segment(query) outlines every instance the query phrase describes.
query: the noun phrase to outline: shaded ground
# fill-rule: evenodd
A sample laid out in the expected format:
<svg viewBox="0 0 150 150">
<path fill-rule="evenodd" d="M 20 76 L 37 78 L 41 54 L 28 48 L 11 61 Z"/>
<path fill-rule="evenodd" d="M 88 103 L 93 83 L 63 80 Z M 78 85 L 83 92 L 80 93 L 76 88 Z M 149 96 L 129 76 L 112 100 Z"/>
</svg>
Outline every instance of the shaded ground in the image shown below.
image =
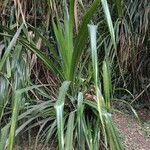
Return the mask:
<svg viewBox="0 0 150 150">
<path fill-rule="evenodd" d="M 127 115 L 119 114 L 115 114 L 113 115 L 113 119 L 115 123 L 119 129 L 120 132 L 122 137 L 121 138 L 123 139 L 126 150 L 150 150 L 150 115 L 147 113 L 143 111 L 138 113 L 141 119 L 145 121 L 145 122 L 142 123 L 142 126 L 139 125 L 136 119 L 131 116 Z"/>
</svg>

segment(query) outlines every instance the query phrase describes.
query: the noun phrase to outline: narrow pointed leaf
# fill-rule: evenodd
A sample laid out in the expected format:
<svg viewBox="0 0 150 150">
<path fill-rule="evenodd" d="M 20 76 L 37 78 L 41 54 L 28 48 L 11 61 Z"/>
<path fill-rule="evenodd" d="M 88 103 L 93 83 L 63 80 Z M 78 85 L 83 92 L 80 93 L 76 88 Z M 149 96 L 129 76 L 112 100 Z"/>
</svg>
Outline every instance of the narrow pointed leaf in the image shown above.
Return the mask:
<svg viewBox="0 0 150 150">
<path fill-rule="evenodd" d="M 72 150 L 73 148 L 73 137 L 74 125 L 74 121 L 75 113 L 73 112 L 71 112 L 69 116 L 67 127 L 66 135 L 65 144 L 66 142 L 65 150 Z"/>
</svg>

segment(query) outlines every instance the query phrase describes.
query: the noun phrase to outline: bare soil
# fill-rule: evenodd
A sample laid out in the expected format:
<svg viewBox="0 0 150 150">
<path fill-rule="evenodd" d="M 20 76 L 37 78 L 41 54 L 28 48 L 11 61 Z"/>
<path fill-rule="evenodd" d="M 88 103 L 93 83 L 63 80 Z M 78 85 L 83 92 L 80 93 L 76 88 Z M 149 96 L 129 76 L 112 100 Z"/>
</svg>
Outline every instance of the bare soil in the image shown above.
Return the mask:
<svg viewBox="0 0 150 150">
<path fill-rule="evenodd" d="M 113 114 L 113 119 L 119 130 L 124 143 L 125 147 L 126 150 L 150 150 L 150 116 L 145 110 L 141 110 L 143 111 L 138 112 L 139 117 L 142 122 L 142 124 L 139 124 L 137 120 L 138 119 L 133 118 L 133 116 L 120 114 Z"/>
</svg>

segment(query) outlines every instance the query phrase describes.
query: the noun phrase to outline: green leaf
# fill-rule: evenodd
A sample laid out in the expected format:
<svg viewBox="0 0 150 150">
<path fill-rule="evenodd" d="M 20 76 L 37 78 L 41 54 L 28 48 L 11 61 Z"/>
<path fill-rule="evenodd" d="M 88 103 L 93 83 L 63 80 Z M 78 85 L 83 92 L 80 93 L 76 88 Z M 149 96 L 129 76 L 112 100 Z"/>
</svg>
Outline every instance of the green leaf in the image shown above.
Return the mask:
<svg viewBox="0 0 150 150">
<path fill-rule="evenodd" d="M 56 112 L 57 126 L 58 136 L 59 148 L 60 150 L 64 150 L 64 125 L 63 114 L 63 110 L 65 101 L 65 97 L 68 89 L 69 89 L 70 81 L 64 81 L 62 84 L 62 85 L 59 90 L 59 95 L 55 106 Z"/>
<path fill-rule="evenodd" d="M 77 137 L 78 143 L 78 149 L 83 149 L 84 150 L 85 148 L 85 143 L 83 139 L 84 139 L 84 134 L 82 126 L 83 111 L 84 110 L 83 99 L 83 93 L 79 92 L 77 102 L 77 129 L 78 133 Z"/>
<path fill-rule="evenodd" d="M 0 71 L 1 71 L 4 64 L 9 55 L 11 50 L 15 44 L 18 38 L 23 27 L 23 24 L 22 24 L 17 31 L 13 37 L 10 43 L 9 44 L 9 45 L 5 51 L 4 55 L 1 60 L 0 63 Z"/>
<path fill-rule="evenodd" d="M 123 13 L 123 0 L 114 0 L 114 1 L 116 5 L 117 11 L 119 17 L 122 17 Z"/>
<path fill-rule="evenodd" d="M 111 81 L 109 72 L 108 67 L 106 61 L 103 61 L 103 69 L 102 67 L 103 71 L 103 75 L 102 73 L 103 79 L 104 95 L 106 104 L 106 108 L 109 110 L 110 110 L 110 106 L 111 96 Z"/>
<path fill-rule="evenodd" d="M 16 90 L 15 92 L 14 90 L 13 101 L 13 107 L 11 121 L 10 126 L 11 124 L 10 130 L 8 144 L 9 142 L 8 146 L 8 150 L 12 150 L 13 148 L 15 136 L 15 133 L 17 124 L 17 120 L 20 118 L 18 118 L 19 108 L 20 110 L 19 105 L 21 101 L 21 95 L 25 92 L 33 89 L 36 88 L 43 86 L 44 85 L 38 85 L 40 86 L 36 85 L 35 85 L 33 86 L 32 86 Z M 9 126 L 9 122 L 7 125 Z"/>
<path fill-rule="evenodd" d="M 33 52 L 40 58 L 50 71 L 52 71 L 52 73 L 57 75 L 61 78 L 59 79 L 64 79 L 64 78 L 61 71 L 60 72 L 60 68 L 54 63 L 50 60 L 50 58 L 45 55 L 45 54 L 35 47 L 36 46 L 30 43 L 25 39 L 20 39 L 20 42 L 27 48 Z"/>
<path fill-rule="evenodd" d="M 5 148 L 6 143 L 9 129 L 9 125 L 8 127 L 7 125 L 1 129 L 0 138 L 0 150 L 4 150 Z"/>
<path fill-rule="evenodd" d="M 9 141 L 8 150 L 13 150 L 14 141 L 15 133 L 17 122 L 19 110 L 19 105 L 21 97 L 21 93 L 20 93 L 16 91 L 14 94 L 14 99 L 13 110 L 11 120 L 11 126 L 9 136 Z"/>
<path fill-rule="evenodd" d="M 74 120 L 75 114 L 76 113 L 72 112 L 69 114 L 69 118 L 68 121 L 66 134 L 65 143 L 66 147 L 65 145 L 65 150 L 72 150 L 73 148 L 73 138 L 74 124 Z"/>
<path fill-rule="evenodd" d="M 113 45 L 114 45 L 114 49 L 116 50 L 116 43 L 114 31 L 113 24 L 112 22 L 110 13 L 108 5 L 107 0 L 101 0 L 102 5 L 105 15 L 107 23 L 111 37 Z"/>
<path fill-rule="evenodd" d="M 99 5 L 100 1 L 101 0 L 95 0 L 92 4 L 91 6 L 84 16 L 83 16 L 81 24 L 79 30 L 78 34 L 76 38 L 74 49 L 72 57 L 73 57 L 72 59 L 71 68 L 72 70 L 70 72 L 70 77 L 71 81 L 73 81 L 75 76 L 74 74 L 75 74 L 77 67 L 77 65 L 79 62 L 80 57 L 85 47 L 87 40 L 88 34 L 88 30 L 87 26 L 88 24 L 92 19 L 92 17 L 96 11 Z"/>
<path fill-rule="evenodd" d="M 105 113 L 104 117 L 106 130 L 107 132 L 108 140 L 110 145 L 110 149 L 115 150 L 123 150 L 124 149 L 122 145 L 121 140 L 119 138 L 118 132 L 116 130 L 114 125 L 112 121 L 111 115 L 109 113 Z"/>
</svg>

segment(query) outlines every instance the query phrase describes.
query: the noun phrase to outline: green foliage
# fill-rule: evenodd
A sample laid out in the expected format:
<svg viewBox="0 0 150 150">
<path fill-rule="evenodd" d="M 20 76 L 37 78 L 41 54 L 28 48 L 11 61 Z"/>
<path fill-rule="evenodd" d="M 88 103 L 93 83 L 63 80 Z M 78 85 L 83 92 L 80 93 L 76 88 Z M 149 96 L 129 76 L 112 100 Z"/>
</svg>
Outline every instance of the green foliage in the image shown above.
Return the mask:
<svg viewBox="0 0 150 150">
<path fill-rule="evenodd" d="M 98 72 L 97 55 L 96 38 L 96 26 L 92 25 L 90 25 L 89 28 L 91 43 L 92 58 L 94 75 L 95 83 L 96 96 L 97 106 L 101 123 L 102 132 L 104 136 L 105 144 L 106 149 L 114 149 L 119 150 L 123 149 L 117 133 L 112 122 L 111 115 L 110 115 L 108 110 L 110 110 L 110 103 L 111 97 L 110 90 L 110 82 L 111 80 L 109 79 L 108 68 L 106 67 L 106 63 L 104 60 L 103 65 L 103 78 L 104 92 L 105 98 L 103 97 L 101 89 L 101 84 L 98 79 Z"/>
<path fill-rule="evenodd" d="M 123 148 L 111 116 L 112 108 L 112 99 L 118 102 L 123 102 L 128 105 L 136 116 L 138 118 L 137 114 L 131 105 L 126 101 L 118 99 L 113 97 L 114 92 L 126 90 L 134 99 L 134 95 L 128 89 L 120 88 L 116 88 L 119 84 L 122 88 L 122 84 L 115 83 L 123 81 L 124 86 L 128 88 L 130 82 L 131 76 L 137 75 L 134 69 L 139 62 L 139 69 L 142 73 L 143 60 L 138 57 L 141 51 L 141 47 L 149 54 L 146 46 L 149 41 L 148 36 L 148 22 L 149 4 L 145 1 L 130 1 L 114 0 L 108 4 L 107 0 L 95 0 L 91 2 L 90 7 L 86 7 L 86 1 L 79 0 L 61 1 L 50 0 L 45 3 L 45 1 L 14 2 L 14 6 L 10 1 L 5 0 L 0 6 L 2 9 L 0 12 L 9 13 L 10 17 L 6 15 L 8 19 L 1 19 L 0 32 L 0 130 L 0 149 L 9 148 L 7 149 L 12 150 L 16 141 L 16 136 L 19 136 L 26 131 L 29 135 L 33 128 L 38 129 L 35 144 L 35 149 L 40 141 L 43 145 L 43 149 L 55 142 L 55 147 L 61 150 L 84 149 L 97 150 L 102 149 L 121 150 Z M 125 79 L 126 73 L 128 74 L 128 69 L 133 71 L 129 77 Z M 37 60 L 36 55 L 45 66 L 40 69 L 41 64 Z M 133 62 L 130 67 L 128 63 L 133 56 Z M 90 95 L 90 99 L 86 98 L 86 94 Z M 96 26 L 87 24 L 98 24 Z M 91 46 L 88 45 L 90 40 Z M 95 35 L 98 34 L 98 39 Z M 125 56 L 126 49 L 128 50 Z M 94 87 L 92 90 L 91 85 Z"/>
<path fill-rule="evenodd" d="M 58 133 L 59 149 L 64 150 L 64 132 L 63 134 L 64 130 L 64 123 L 63 114 L 64 110 L 63 109 L 65 102 L 65 96 L 67 91 L 69 87 L 69 81 L 68 83 L 67 81 L 63 83 L 60 89 L 59 94 L 55 107 L 56 111 L 57 127 Z"/>
</svg>

